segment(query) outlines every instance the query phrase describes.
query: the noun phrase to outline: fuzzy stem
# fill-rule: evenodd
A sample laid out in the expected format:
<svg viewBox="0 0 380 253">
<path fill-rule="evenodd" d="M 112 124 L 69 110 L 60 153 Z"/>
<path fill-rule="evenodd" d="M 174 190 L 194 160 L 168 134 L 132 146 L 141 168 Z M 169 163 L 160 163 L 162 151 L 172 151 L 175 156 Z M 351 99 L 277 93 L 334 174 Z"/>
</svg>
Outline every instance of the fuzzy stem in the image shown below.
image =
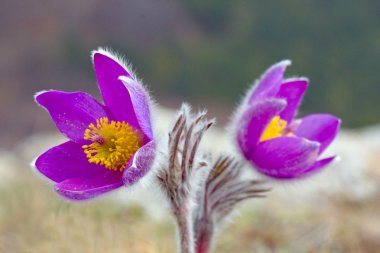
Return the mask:
<svg viewBox="0 0 380 253">
<path fill-rule="evenodd" d="M 214 231 L 213 227 L 212 222 L 209 221 L 207 217 L 206 217 L 198 221 L 198 228 L 196 242 L 196 253 L 207 253 L 211 252 L 212 243 L 213 237 L 213 231 Z"/>
<path fill-rule="evenodd" d="M 194 253 L 194 247 L 193 228 L 191 220 L 190 222 L 190 217 L 188 212 L 176 212 L 176 214 L 175 215 L 178 227 L 180 243 L 180 253 Z"/>
</svg>

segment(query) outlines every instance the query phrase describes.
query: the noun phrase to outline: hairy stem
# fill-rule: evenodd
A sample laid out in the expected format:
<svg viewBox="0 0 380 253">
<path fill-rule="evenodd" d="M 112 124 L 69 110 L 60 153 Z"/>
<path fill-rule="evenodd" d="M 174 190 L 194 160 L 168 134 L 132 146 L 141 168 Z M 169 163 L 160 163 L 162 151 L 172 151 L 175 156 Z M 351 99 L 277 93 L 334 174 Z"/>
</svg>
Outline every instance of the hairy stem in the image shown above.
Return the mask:
<svg viewBox="0 0 380 253">
<path fill-rule="evenodd" d="M 195 253 L 194 234 L 199 235 L 194 230 L 195 226 L 193 216 L 194 208 L 190 203 L 194 202 L 194 197 L 198 191 L 200 180 L 199 173 L 203 174 L 200 168 L 207 166 L 207 162 L 203 158 L 196 155 L 199 145 L 204 133 L 213 123 L 213 121 L 208 121 L 205 117 L 205 113 L 201 113 L 196 116 L 190 114 L 188 110 L 187 106 L 183 106 L 180 114 L 173 128 L 169 134 L 167 163 L 160 171 L 157 178 L 162 188 L 166 194 L 178 226 L 179 242 L 179 253 Z"/>
<path fill-rule="evenodd" d="M 192 223 L 190 219 L 190 216 L 188 212 L 183 212 L 179 211 L 175 215 L 178 227 L 180 243 L 179 248 L 180 246 L 180 253 L 194 253 L 194 244 L 193 231 L 193 227 Z"/>
<path fill-rule="evenodd" d="M 198 220 L 197 226 L 198 228 L 196 242 L 196 253 L 207 253 L 211 252 L 212 243 L 213 237 L 213 226 L 211 221 L 209 221 L 207 217 L 206 217 L 199 221 Z"/>
</svg>

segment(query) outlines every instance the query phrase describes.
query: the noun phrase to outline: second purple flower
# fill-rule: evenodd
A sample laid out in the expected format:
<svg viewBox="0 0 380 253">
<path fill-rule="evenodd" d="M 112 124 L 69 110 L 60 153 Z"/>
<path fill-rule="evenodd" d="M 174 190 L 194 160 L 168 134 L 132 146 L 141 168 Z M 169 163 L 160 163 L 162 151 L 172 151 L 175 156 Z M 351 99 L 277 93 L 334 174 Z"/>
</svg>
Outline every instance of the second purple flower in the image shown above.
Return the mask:
<svg viewBox="0 0 380 253">
<path fill-rule="evenodd" d="M 251 162 L 258 171 L 268 176 L 281 179 L 288 179 L 306 176 L 323 168 L 334 160 L 335 156 L 319 159 L 319 157 L 335 138 L 339 130 L 341 120 L 331 114 L 312 114 L 299 119 L 294 119 L 299 106 L 308 86 L 308 78 L 284 79 L 284 72 L 291 61 L 282 61 L 268 69 L 254 87 L 247 93 L 246 98 L 238 110 L 234 125 L 234 131 L 239 149 L 247 160 Z"/>
</svg>

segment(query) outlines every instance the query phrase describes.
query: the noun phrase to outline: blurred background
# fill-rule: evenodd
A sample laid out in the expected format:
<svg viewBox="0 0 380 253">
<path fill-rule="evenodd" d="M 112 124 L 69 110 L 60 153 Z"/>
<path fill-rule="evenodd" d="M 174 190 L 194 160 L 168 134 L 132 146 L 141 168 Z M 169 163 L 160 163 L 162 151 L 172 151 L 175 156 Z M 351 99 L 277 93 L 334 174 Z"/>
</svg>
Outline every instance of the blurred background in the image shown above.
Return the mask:
<svg viewBox="0 0 380 253">
<path fill-rule="evenodd" d="M 379 123 L 380 119 L 380 28 L 380 2 L 375 0 L 357 1 L 302 1 L 190 0 L 176 1 L 172 0 L 110 1 L 91 0 L 87 1 L 20 1 L 2 0 L 0 20 L 2 27 L 0 34 L 0 74 L 1 96 L 0 102 L 1 128 L 0 138 L 2 145 L 10 146 L 24 136 L 36 131 L 52 129 L 52 125 L 45 113 L 34 105 L 33 94 L 43 89 L 60 89 L 68 91 L 84 90 L 98 95 L 95 78 L 90 60 L 90 51 L 101 46 L 110 47 L 127 56 L 139 75 L 150 88 L 157 99 L 164 106 L 178 107 L 181 101 L 185 100 L 199 107 L 207 107 L 224 122 L 248 86 L 269 66 L 282 59 L 291 59 L 293 64 L 286 74 L 290 76 L 304 75 L 310 78 L 311 84 L 302 107 L 303 112 L 329 112 L 341 116 L 345 127 L 353 128 Z"/>
<path fill-rule="evenodd" d="M 85 91 L 99 97 L 90 56 L 90 51 L 104 45 L 127 57 L 159 103 L 164 107 L 176 109 L 185 100 L 197 108 L 208 108 L 211 116 L 218 117 L 218 126 L 222 127 L 247 88 L 268 67 L 281 59 L 291 59 L 293 63 L 287 72 L 288 76 L 306 76 L 312 81 L 303 103 L 301 115 L 313 112 L 328 112 L 342 117 L 344 130 L 330 152 L 341 154 L 342 162 L 331 167 L 335 174 L 327 174 L 313 180 L 314 188 L 301 183 L 280 188 L 284 195 L 277 196 L 267 206 L 275 206 L 283 211 L 288 208 L 289 195 L 302 189 L 310 194 L 300 198 L 296 212 L 275 212 L 269 214 L 259 207 L 245 212 L 225 235 L 217 252 L 251 252 L 255 249 L 262 249 L 256 252 L 373 252 L 380 247 L 380 193 L 380 124 L 380 2 L 376 0 L 299 1 L 197 0 L 153 0 L 23 1 L 1 0 L 0 19 L 0 154 L 0 232 L 0 252 L 53 252 L 99 252 L 118 252 L 129 245 L 131 252 L 174 252 L 171 224 L 151 221 L 138 203 L 126 210 L 107 199 L 95 204 L 72 205 L 56 198 L 53 192 L 31 174 L 28 164 L 32 157 L 53 143 L 59 143 L 54 125 L 47 113 L 34 103 L 33 95 L 40 90 L 55 89 L 70 91 Z M 303 203 L 322 195 L 327 205 L 321 210 Z M 69 246 L 87 237 L 93 237 L 76 250 Z M 126 239 L 115 246 L 104 241 L 131 237 L 137 240 Z M 136 230 L 119 225 L 130 223 L 140 227 Z M 243 238 L 247 243 L 236 244 L 236 238 Z M 109 239 L 99 240 L 99 234 Z M 68 223 L 73 229 L 63 226 Z"/>
</svg>

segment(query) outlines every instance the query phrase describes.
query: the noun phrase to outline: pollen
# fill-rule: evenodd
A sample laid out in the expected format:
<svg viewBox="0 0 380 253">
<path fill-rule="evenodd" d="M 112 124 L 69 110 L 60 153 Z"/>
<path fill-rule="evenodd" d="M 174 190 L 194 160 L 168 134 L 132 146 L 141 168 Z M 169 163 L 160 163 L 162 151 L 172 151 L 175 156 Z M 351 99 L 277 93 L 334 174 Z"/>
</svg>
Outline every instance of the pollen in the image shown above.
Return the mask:
<svg viewBox="0 0 380 253">
<path fill-rule="evenodd" d="M 265 141 L 274 138 L 282 136 L 291 136 L 294 135 L 290 132 L 286 131 L 287 123 L 287 121 L 283 120 L 278 116 L 275 116 L 271 121 L 263 133 L 261 137 L 260 141 Z"/>
<path fill-rule="evenodd" d="M 105 117 L 96 121 L 96 124 L 91 123 L 85 131 L 84 136 L 84 140 L 89 140 L 93 142 L 91 144 L 82 146 L 89 162 L 101 165 L 108 169 L 118 171 L 123 171 L 129 160 L 141 146 L 141 136 L 138 130 L 134 130 L 127 122 L 110 121 Z"/>
</svg>

